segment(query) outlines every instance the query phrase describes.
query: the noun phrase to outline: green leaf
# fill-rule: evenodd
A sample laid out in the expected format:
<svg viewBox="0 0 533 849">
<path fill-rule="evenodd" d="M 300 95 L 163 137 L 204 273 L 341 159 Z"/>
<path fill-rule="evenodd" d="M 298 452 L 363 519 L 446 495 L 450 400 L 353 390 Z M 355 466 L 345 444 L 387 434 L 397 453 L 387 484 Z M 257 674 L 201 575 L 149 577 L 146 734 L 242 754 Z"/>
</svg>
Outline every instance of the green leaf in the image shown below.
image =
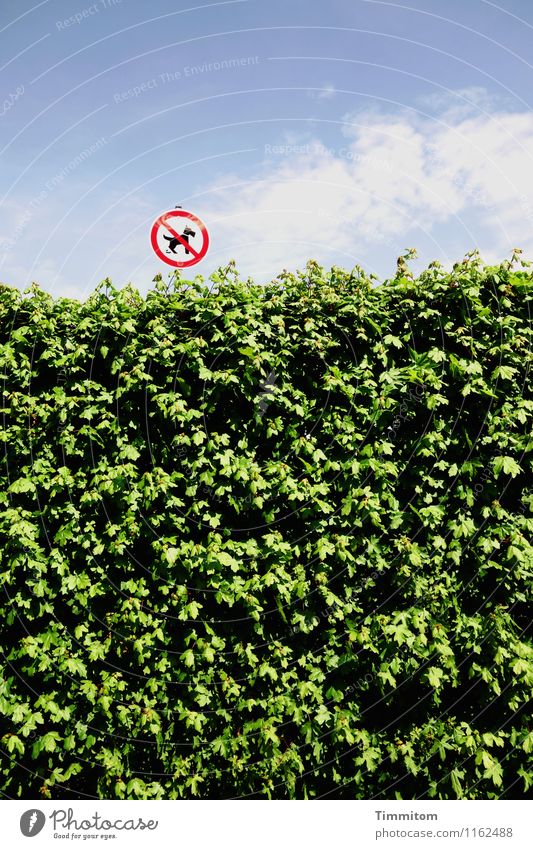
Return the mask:
<svg viewBox="0 0 533 849">
<path fill-rule="evenodd" d="M 428 680 L 431 687 L 438 690 L 443 686 L 444 671 L 440 668 L 432 666 L 428 668 L 427 673 Z"/>
<path fill-rule="evenodd" d="M 493 466 L 497 478 L 502 471 L 505 474 L 515 477 L 523 471 L 513 458 L 506 456 L 501 456 L 493 459 Z"/>
<path fill-rule="evenodd" d="M 331 717 L 331 715 L 327 707 L 323 704 L 321 704 L 318 709 L 315 718 L 319 725 L 322 725 L 329 721 Z"/>
<path fill-rule="evenodd" d="M 18 752 L 20 755 L 24 754 L 25 749 L 23 741 L 17 736 L 12 734 L 13 735 L 5 735 L 2 739 L 9 753 Z"/>
<path fill-rule="evenodd" d="M 172 566 L 174 565 L 179 555 L 179 550 L 174 547 L 168 547 L 165 552 L 165 556 L 169 564 Z"/>
<path fill-rule="evenodd" d="M 35 491 L 35 486 L 33 482 L 30 478 L 19 478 L 12 483 L 9 487 L 9 491 L 15 493 L 22 493 L 30 491 Z"/>
<path fill-rule="evenodd" d="M 195 659 L 193 651 L 191 649 L 187 649 L 181 656 L 181 658 L 184 662 L 187 667 L 192 668 L 195 666 Z"/>
<path fill-rule="evenodd" d="M 463 790 L 461 782 L 464 776 L 464 771 L 455 768 L 451 771 L 450 775 L 452 787 L 458 799 L 464 799 Z"/>
</svg>

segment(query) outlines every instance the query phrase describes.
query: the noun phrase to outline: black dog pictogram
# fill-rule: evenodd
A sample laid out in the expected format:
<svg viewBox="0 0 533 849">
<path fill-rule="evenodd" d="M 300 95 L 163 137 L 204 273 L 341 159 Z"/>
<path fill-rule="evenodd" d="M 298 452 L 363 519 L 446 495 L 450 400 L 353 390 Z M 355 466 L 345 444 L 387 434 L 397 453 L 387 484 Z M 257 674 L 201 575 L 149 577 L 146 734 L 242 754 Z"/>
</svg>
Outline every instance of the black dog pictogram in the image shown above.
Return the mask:
<svg viewBox="0 0 533 849">
<path fill-rule="evenodd" d="M 169 249 L 167 249 L 166 253 L 171 253 L 176 254 L 176 248 L 183 244 L 178 238 L 164 235 L 165 240 L 169 241 Z M 189 242 L 189 237 L 193 237 L 197 234 L 187 225 L 180 237 L 188 244 Z M 184 245 L 186 254 L 191 253 Z"/>
</svg>

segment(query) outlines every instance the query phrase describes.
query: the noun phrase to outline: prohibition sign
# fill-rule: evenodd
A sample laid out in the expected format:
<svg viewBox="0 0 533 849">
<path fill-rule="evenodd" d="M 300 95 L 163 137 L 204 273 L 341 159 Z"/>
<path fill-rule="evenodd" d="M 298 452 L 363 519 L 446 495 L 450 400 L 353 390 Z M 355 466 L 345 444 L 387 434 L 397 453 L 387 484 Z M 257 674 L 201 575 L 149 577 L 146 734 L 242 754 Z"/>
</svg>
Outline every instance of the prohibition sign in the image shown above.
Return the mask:
<svg viewBox="0 0 533 849">
<path fill-rule="evenodd" d="M 209 235 L 205 224 L 195 215 L 183 209 L 173 209 L 162 214 L 154 222 L 151 229 L 151 244 L 154 251 L 161 260 L 174 267 L 183 268 L 194 265 L 201 261 L 207 253 L 209 245 Z"/>
</svg>

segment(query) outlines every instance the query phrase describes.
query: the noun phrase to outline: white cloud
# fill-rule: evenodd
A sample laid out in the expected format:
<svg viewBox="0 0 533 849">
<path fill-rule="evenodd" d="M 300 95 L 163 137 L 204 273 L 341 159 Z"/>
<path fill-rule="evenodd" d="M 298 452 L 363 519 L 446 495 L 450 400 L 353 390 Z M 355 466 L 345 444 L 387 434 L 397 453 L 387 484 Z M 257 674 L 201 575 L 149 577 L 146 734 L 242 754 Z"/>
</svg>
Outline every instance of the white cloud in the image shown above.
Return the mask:
<svg viewBox="0 0 533 849">
<path fill-rule="evenodd" d="M 497 98 L 481 86 L 471 86 L 464 88 L 446 91 L 439 89 L 429 94 L 420 96 L 417 100 L 418 105 L 425 111 L 435 112 L 441 115 L 445 113 L 449 121 L 452 117 L 459 118 L 478 113 L 481 111 L 491 113 L 501 102 L 501 98 Z"/>
<path fill-rule="evenodd" d="M 332 151 L 311 140 L 302 153 L 266 157 L 254 178 L 244 181 L 234 174 L 209 185 L 203 211 L 212 225 L 217 261 L 234 257 L 243 273 L 273 275 L 285 267 L 301 266 L 308 257 L 349 266 L 368 257 L 381 261 L 386 255 L 389 272 L 394 266 L 394 260 L 407 244 L 422 245 L 427 254 L 424 259 L 456 260 L 450 250 L 469 250 L 477 245 L 484 254 L 503 258 L 516 243 L 531 253 L 533 246 L 533 112 L 493 111 L 489 116 L 473 109 L 465 113 L 449 103 L 442 113 L 429 119 L 409 109 L 393 115 L 373 111 L 345 117 L 344 135 L 347 142 Z M 476 89 L 477 104 L 491 100 Z"/>
<path fill-rule="evenodd" d="M 330 84 L 326 84 L 320 89 L 309 89 L 307 93 L 311 99 L 322 100 L 328 100 L 334 97 L 336 93 L 336 90 L 334 86 Z"/>
</svg>

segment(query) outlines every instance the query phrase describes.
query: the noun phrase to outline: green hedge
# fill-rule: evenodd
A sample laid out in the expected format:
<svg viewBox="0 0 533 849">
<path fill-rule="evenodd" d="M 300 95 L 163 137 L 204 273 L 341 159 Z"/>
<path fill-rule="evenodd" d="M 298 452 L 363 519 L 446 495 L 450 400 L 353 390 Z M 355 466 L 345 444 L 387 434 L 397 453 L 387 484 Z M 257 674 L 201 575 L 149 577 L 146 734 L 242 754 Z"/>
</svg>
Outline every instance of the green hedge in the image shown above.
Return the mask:
<svg viewBox="0 0 533 849">
<path fill-rule="evenodd" d="M 448 273 L 436 262 L 414 280 L 403 260 L 394 279 L 378 285 L 360 270 L 323 269 L 313 262 L 262 287 L 239 279 L 232 263 L 206 282 L 157 279 L 145 298 L 129 286 L 117 291 L 107 280 L 84 302 L 52 298 L 34 286 L 26 293 L 0 287 L 0 320 L 3 399 L 0 529 L 3 592 L 0 646 L 4 657 L 0 704 L 3 793 L 9 797 L 45 798 L 518 798 L 531 795 L 533 742 L 528 706 L 533 684 L 533 649 L 529 629 L 532 562 L 529 480 L 532 400 L 530 394 L 532 271 L 515 256 L 498 267 L 485 267 L 474 253 Z"/>
</svg>

